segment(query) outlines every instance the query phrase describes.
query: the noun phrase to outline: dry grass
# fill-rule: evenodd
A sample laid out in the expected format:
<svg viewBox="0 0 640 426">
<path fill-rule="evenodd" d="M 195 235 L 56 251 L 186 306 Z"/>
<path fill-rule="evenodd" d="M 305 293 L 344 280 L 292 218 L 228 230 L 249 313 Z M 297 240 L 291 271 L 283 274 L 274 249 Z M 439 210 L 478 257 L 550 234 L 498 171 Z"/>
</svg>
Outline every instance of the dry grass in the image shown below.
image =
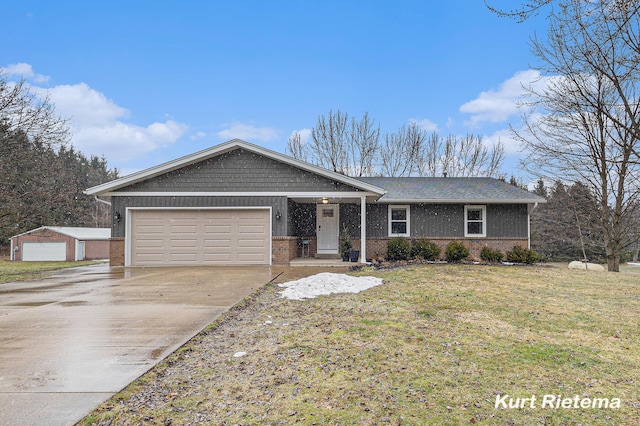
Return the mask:
<svg viewBox="0 0 640 426">
<path fill-rule="evenodd" d="M 383 276 L 386 284 L 355 295 L 334 295 L 301 302 L 279 299 L 278 288 L 271 285 L 237 307 L 137 381 L 105 403 L 84 420 L 84 424 L 350 424 L 363 425 L 386 424 L 538 424 L 555 425 L 640 424 L 640 351 L 639 342 L 640 282 L 635 274 L 570 272 L 562 267 L 424 266 L 366 274 Z M 565 397 L 621 398 L 619 409 L 495 409 L 496 395 L 507 393 L 517 398 L 553 394 Z M 238 351 L 248 352 L 245 357 L 232 357 Z"/>
<path fill-rule="evenodd" d="M 91 261 L 67 262 L 30 262 L 12 261 L 0 259 L 0 284 L 17 281 L 40 278 L 44 272 L 47 272 L 60 269 L 90 265 L 97 262 Z"/>
</svg>

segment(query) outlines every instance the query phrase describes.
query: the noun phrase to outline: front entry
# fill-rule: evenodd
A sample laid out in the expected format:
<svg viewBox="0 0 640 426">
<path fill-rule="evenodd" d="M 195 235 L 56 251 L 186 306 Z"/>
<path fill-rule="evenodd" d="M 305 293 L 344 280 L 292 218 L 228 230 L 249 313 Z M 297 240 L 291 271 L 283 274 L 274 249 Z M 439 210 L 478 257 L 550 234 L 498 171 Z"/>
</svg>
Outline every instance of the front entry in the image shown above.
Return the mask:
<svg viewBox="0 0 640 426">
<path fill-rule="evenodd" d="M 317 207 L 316 223 L 317 243 L 317 254 L 339 254 L 339 205 L 335 204 L 318 204 Z"/>
</svg>

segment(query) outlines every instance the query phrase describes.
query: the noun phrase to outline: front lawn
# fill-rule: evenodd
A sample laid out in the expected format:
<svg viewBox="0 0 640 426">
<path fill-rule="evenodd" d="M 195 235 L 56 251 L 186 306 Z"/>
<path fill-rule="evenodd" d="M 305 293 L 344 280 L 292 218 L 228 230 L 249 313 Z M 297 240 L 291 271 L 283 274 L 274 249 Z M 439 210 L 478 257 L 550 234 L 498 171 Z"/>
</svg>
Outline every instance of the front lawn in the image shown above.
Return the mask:
<svg viewBox="0 0 640 426">
<path fill-rule="evenodd" d="M 97 263 L 94 261 L 65 262 L 29 262 L 2 260 L 0 258 L 0 284 L 16 281 L 21 281 L 40 278 L 44 272 L 54 271 L 53 270 L 90 265 Z"/>
<path fill-rule="evenodd" d="M 335 424 L 348 425 L 407 424 L 485 424 L 489 425 L 640 424 L 640 321 L 640 282 L 637 274 L 572 271 L 558 267 L 518 267 L 455 265 L 430 265 L 380 272 L 361 272 L 383 277 L 387 283 L 358 294 L 338 294 L 305 301 L 281 300 L 278 287 L 273 284 L 229 312 L 156 367 L 84 418 L 84 424 Z M 601 402 L 619 400 L 620 408 L 542 408 L 544 396 Z M 497 397 L 529 398 L 521 408 L 495 408 Z"/>
</svg>

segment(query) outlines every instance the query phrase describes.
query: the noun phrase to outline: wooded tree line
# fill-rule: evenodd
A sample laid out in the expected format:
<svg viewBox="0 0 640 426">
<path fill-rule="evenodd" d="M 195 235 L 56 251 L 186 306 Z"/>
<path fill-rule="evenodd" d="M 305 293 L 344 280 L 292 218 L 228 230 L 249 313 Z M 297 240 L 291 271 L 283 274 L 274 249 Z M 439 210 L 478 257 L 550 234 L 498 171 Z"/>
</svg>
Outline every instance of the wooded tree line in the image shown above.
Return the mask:
<svg viewBox="0 0 640 426">
<path fill-rule="evenodd" d="M 0 245 L 7 245 L 9 237 L 40 226 L 69 226 L 110 227 L 109 207 L 84 194 L 84 189 L 118 177 L 117 170 L 109 169 L 105 158 L 92 157 L 88 158 L 69 143 L 70 132 L 65 119 L 56 114 L 54 107 L 47 98 L 42 99 L 34 95 L 24 81 L 18 83 L 8 82 L 0 70 Z"/>
<path fill-rule="evenodd" d="M 311 141 L 304 141 L 299 133 L 295 133 L 288 139 L 287 152 L 293 157 L 339 173 L 354 177 L 375 176 L 403 177 L 412 176 L 460 176 L 475 177 L 479 176 L 500 177 L 500 167 L 504 158 L 504 146 L 500 141 L 489 148 L 484 142 L 482 136 L 470 134 L 462 137 L 450 135 L 443 137 L 434 132 L 430 133 L 422 129 L 414 122 L 400 127 L 397 131 L 381 135 L 379 125 L 366 113 L 360 118 L 354 117 L 338 110 L 318 117 L 316 125 L 311 131 Z"/>
<path fill-rule="evenodd" d="M 547 204 L 540 204 L 531 212 L 531 247 L 547 261 L 571 261 L 585 258 L 592 262 L 602 263 L 606 261 L 606 253 L 600 219 L 601 217 L 600 205 L 597 198 L 586 185 L 581 183 L 567 184 L 557 181 L 547 188 L 542 180 L 539 181 L 533 192 L 548 199 Z M 632 213 L 628 215 L 628 220 L 624 227 L 627 231 L 621 244 L 622 261 L 637 260 L 640 247 L 640 207 Z"/>
</svg>

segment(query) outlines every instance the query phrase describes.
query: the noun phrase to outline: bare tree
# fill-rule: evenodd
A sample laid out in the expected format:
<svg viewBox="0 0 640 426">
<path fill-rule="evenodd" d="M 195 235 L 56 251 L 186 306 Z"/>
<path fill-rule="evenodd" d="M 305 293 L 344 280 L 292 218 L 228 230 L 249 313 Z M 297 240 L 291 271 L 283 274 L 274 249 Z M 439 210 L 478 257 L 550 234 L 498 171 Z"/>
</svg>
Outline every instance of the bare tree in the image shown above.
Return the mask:
<svg viewBox="0 0 640 426">
<path fill-rule="evenodd" d="M 524 1 L 521 6 L 516 8 L 507 10 L 491 6 L 490 0 L 484 0 L 486 7 L 501 17 L 507 17 L 515 19 L 519 22 L 523 22 L 532 16 L 538 14 L 542 8 L 553 3 L 555 0 L 532 0 Z"/>
<path fill-rule="evenodd" d="M 504 157 L 504 145 L 500 141 L 496 144 L 490 150 L 483 141 L 482 136 L 468 135 L 459 138 L 452 135 L 442 138 L 436 133 L 432 133 L 417 160 L 417 171 L 420 176 L 439 176 L 445 174 L 452 176 L 476 177 L 480 176 L 497 177 Z"/>
<path fill-rule="evenodd" d="M 624 229 L 632 224 L 633 218 L 632 212 L 640 195 L 640 165 L 638 154 L 640 131 L 640 4 L 626 0 L 561 0 L 558 13 L 551 13 L 547 41 L 532 39 L 532 52 L 541 60 L 543 73 L 550 77 L 544 87 L 529 86 L 529 104 L 534 110 L 524 116 L 524 130 L 512 129 L 517 139 L 524 143 L 529 152 L 524 166 L 535 175 L 549 178 L 585 182 L 598 201 L 600 225 L 609 271 L 619 271 L 620 253 L 630 242 Z"/>
<path fill-rule="evenodd" d="M 300 160 L 304 161 L 308 161 L 309 156 L 307 147 L 302 140 L 299 132 L 295 132 L 288 138 L 287 145 L 287 153 L 294 158 Z"/>
<path fill-rule="evenodd" d="M 55 109 L 48 96 L 40 97 L 33 93 L 28 84 L 23 79 L 19 82 L 9 82 L 0 67 L 0 124 L 5 125 L 5 131 L 13 132 L 18 130 L 24 133 L 29 139 L 50 145 L 63 144 L 68 142 L 70 138 L 70 131 L 66 120 L 56 113 Z"/>
<path fill-rule="evenodd" d="M 368 176 L 376 173 L 374 164 L 379 147 L 380 128 L 366 113 L 359 120 L 353 117 L 349 118 L 348 113 L 337 112 L 329 111 L 327 116 L 323 115 L 319 116 L 316 124 L 311 133 L 311 142 L 305 143 L 297 132 L 288 139 L 287 152 L 295 158 L 306 161 L 327 169 L 350 176 Z"/>
<path fill-rule="evenodd" d="M 350 158 L 348 144 L 348 115 L 338 110 L 335 114 L 330 109 L 328 116 L 321 115 L 318 118 L 316 126 L 311 130 L 312 141 L 310 147 L 311 155 L 315 163 L 319 166 L 340 173 L 347 174 L 349 169 L 348 167 Z"/>
<path fill-rule="evenodd" d="M 389 134 L 385 134 L 385 141 L 381 149 L 381 174 L 385 176 L 394 177 L 403 177 L 410 176 L 418 172 L 418 162 L 425 148 L 424 147 L 427 136 L 426 132 L 418 127 L 417 123 L 412 123 L 409 125 L 404 125 L 398 129 L 395 133 Z"/>
<path fill-rule="evenodd" d="M 354 169 L 350 175 L 358 177 L 375 175 L 375 167 L 374 163 L 379 149 L 379 144 L 380 130 L 379 125 L 376 126 L 375 122 L 369 116 L 366 111 L 359 122 L 352 118 L 351 125 L 351 136 L 349 145 L 351 149 L 351 158 L 353 162 Z"/>
</svg>

